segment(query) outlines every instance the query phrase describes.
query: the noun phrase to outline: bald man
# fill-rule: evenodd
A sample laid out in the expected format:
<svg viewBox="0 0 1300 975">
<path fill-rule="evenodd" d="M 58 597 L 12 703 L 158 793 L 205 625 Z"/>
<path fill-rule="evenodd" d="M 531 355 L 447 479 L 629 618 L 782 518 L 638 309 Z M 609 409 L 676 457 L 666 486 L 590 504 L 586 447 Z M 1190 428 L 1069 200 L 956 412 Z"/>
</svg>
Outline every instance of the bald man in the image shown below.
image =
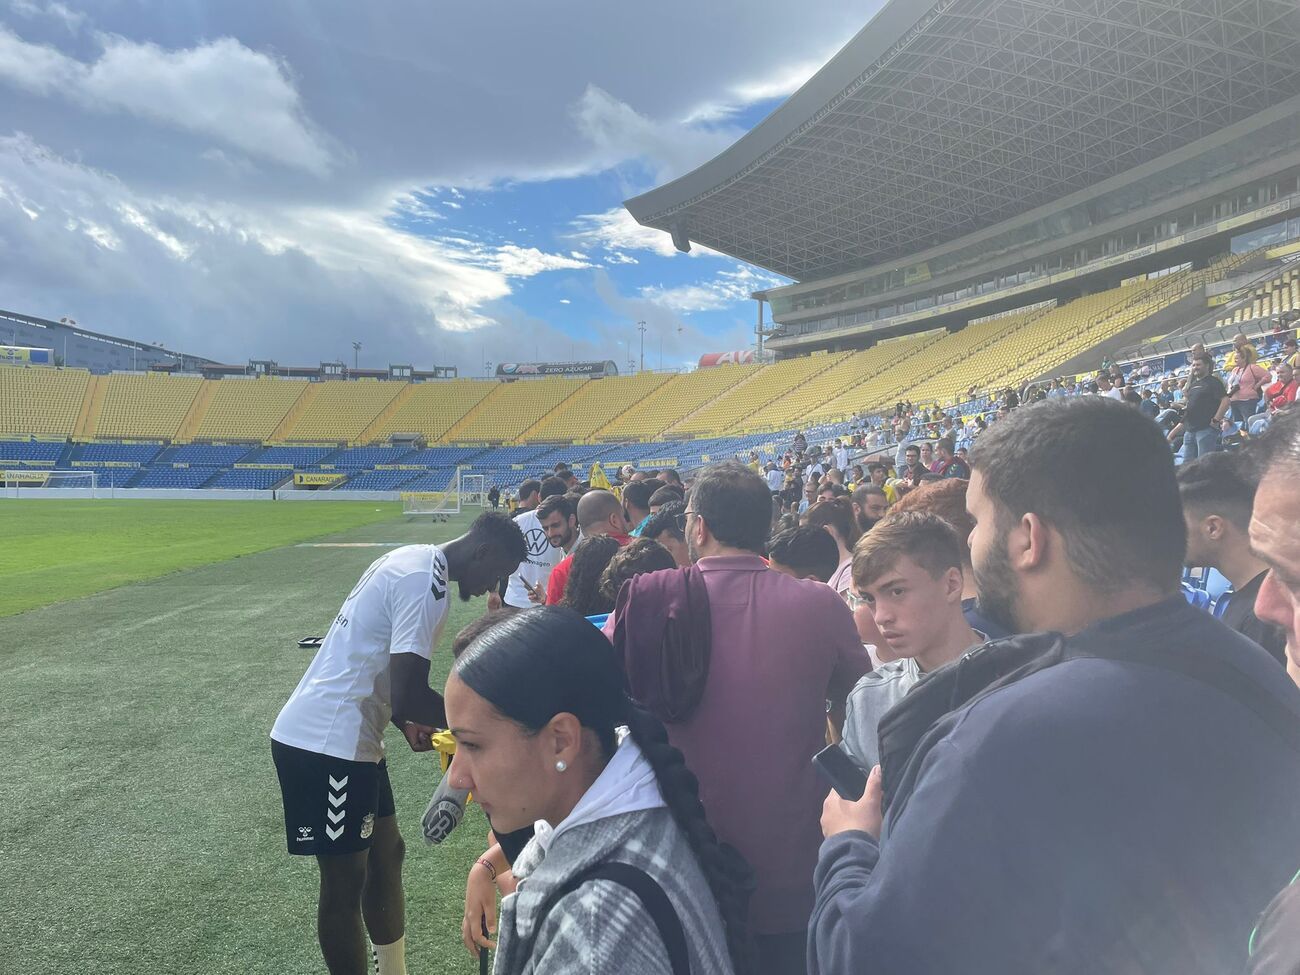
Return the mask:
<svg viewBox="0 0 1300 975">
<path fill-rule="evenodd" d="M 577 518 L 582 537 L 574 547 L 575 552 L 587 538 L 604 535 L 614 538 L 621 545 L 627 545 L 631 540 L 628 534 L 628 525 L 623 504 L 611 491 L 594 490 L 586 493 L 579 499 L 577 506 Z M 547 584 L 546 605 L 556 605 L 561 601 L 572 564 L 573 551 L 569 553 L 552 570 Z"/>
</svg>

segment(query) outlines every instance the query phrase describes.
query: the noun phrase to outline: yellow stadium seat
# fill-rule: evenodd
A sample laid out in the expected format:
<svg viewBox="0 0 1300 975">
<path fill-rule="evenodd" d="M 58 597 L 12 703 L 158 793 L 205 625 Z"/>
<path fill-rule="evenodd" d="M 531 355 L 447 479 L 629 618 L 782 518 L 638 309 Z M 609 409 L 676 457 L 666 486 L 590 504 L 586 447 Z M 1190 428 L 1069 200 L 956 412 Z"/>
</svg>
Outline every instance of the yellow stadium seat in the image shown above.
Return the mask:
<svg viewBox="0 0 1300 975">
<path fill-rule="evenodd" d="M 495 388 L 474 407 L 464 418 L 448 431 L 448 439 L 463 443 L 494 442 L 514 442 L 548 412 L 575 393 L 586 380 L 567 377 L 549 377 L 540 379 L 518 380 L 511 382 L 495 382 Z"/>
<path fill-rule="evenodd" d="M 320 383 L 316 394 L 283 433 L 282 439 L 288 442 L 350 442 L 356 439 L 379 415 L 407 384 L 399 382 L 330 380 Z"/>
<path fill-rule="evenodd" d="M 0 366 L 0 435 L 72 436 L 90 377 L 88 371 L 80 369 L 58 369 L 43 367 Z"/>
<path fill-rule="evenodd" d="M 745 380 L 761 368 L 758 364 L 721 366 L 675 375 L 599 431 L 597 435 L 602 440 L 643 440 L 655 438 L 731 387 Z"/>
<path fill-rule="evenodd" d="M 202 378 L 196 375 L 175 376 L 162 373 L 114 373 L 108 376 L 103 402 L 91 435 L 98 439 L 170 439 L 175 436 L 203 382 Z"/>
<path fill-rule="evenodd" d="M 213 388 L 212 399 L 195 432 L 194 439 L 209 440 L 265 441 L 269 438 L 308 385 L 307 381 L 265 377 L 256 379 L 226 378 L 211 381 Z"/>
</svg>

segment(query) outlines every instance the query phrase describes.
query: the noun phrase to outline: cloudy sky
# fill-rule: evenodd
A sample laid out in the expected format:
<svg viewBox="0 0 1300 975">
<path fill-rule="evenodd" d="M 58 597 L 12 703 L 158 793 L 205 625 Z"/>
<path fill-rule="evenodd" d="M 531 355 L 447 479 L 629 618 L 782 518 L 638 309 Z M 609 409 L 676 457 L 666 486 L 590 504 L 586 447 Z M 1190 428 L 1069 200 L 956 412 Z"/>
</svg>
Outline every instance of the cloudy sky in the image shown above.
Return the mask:
<svg viewBox="0 0 1300 975">
<path fill-rule="evenodd" d="M 647 321 L 646 366 L 675 366 L 708 351 L 743 347 L 753 340 L 753 290 L 780 282 L 775 276 L 712 253 L 676 254 L 665 235 L 636 226 L 620 201 L 698 166 L 758 122 L 863 26 L 881 0 L 668 0 L 655 5 L 569 0 L 451 3 L 422 0 L 103 0 L 94 3 L 0 0 L 0 307 L 48 318 L 72 317 L 87 327 L 238 363 L 252 357 L 302 363 L 351 357 L 351 341 L 362 341 L 362 365 L 447 363 L 479 376 L 487 360 L 613 358 L 624 368 L 638 319 Z"/>
</svg>

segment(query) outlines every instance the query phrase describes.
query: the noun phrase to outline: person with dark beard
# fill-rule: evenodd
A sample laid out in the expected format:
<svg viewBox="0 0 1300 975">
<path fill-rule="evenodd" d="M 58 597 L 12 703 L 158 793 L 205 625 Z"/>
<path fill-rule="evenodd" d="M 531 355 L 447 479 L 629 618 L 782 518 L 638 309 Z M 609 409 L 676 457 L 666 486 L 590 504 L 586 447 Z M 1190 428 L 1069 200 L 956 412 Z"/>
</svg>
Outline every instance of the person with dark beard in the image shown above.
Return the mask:
<svg viewBox="0 0 1300 975">
<path fill-rule="evenodd" d="M 1178 590 L 1186 539 L 1173 461 L 1158 427 L 1138 412 L 1106 398 L 1047 400 L 1019 408 L 990 428 L 975 448 L 967 504 L 975 523 L 970 547 L 981 611 L 1020 635 L 991 642 L 930 674 L 879 723 L 880 760 L 858 802 L 826 796 L 808 963 L 812 973 L 850 972 L 1092 975 L 1102 971 L 1168 975 L 1209 975 L 1240 970 L 1250 932 L 1270 901 L 1292 879 L 1300 853 L 1292 812 L 1300 805 L 1300 688 L 1277 679 L 1277 664 L 1257 645 L 1186 602 Z"/>
<path fill-rule="evenodd" d="M 862 534 L 868 531 L 887 514 L 889 505 L 888 496 L 882 487 L 872 484 L 856 487 L 851 496 L 851 505 L 854 518 Z"/>
</svg>

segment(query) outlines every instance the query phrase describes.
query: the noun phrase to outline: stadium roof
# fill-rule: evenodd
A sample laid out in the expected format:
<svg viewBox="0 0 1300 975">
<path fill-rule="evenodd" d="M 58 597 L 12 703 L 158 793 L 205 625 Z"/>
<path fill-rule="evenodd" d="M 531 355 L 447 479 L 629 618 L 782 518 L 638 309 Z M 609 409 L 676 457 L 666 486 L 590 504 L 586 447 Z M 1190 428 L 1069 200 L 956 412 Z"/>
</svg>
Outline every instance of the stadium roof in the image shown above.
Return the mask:
<svg viewBox="0 0 1300 975">
<path fill-rule="evenodd" d="M 803 282 L 885 263 L 977 231 L 1163 156 L 1300 93 L 1300 2 L 1288 0 L 892 0 L 842 51 L 763 122 L 716 158 L 690 173 L 625 203 L 638 223 L 668 231 L 682 250 L 693 241 Z"/>
</svg>

